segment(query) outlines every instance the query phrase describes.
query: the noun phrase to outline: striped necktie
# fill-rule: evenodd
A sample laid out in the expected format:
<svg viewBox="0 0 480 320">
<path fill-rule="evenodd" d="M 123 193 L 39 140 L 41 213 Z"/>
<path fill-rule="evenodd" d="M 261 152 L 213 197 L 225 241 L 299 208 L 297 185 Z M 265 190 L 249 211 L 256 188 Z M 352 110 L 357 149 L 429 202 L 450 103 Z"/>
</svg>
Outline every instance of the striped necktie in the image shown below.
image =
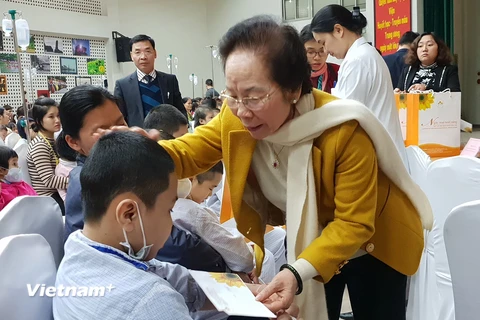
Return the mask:
<svg viewBox="0 0 480 320">
<path fill-rule="evenodd" d="M 153 77 L 151 75 L 147 74 L 144 78 L 147 82 L 149 84 L 153 81 Z"/>
</svg>

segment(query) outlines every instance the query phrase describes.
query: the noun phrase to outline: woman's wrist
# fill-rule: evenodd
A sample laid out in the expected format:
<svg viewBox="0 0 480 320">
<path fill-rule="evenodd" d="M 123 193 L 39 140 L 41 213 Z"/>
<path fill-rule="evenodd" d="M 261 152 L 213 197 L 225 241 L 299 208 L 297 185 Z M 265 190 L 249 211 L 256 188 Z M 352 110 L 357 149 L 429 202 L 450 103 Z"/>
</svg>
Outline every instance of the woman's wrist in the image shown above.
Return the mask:
<svg viewBox="0 0 480 320">
<path fill-rule="evenodd" d="M 298 295 L 302 293 L 303 289 L 303 282 L 300 275 L 297 271 L 293 266 L 288 264 L 285 264 L 280 267 L 280 271 L 282 271 L 285 269 L 286 269 L 295 277 L 297 284 L 297 290 L 295 294 L 296 295 Z"/>
<path fill-rule="evenodd" d="M 318 271 L 315 268 L 310 262 L 304 259 L 299 259 L 293 263 L 292 264 L 292 265 L 297 271 L 300 275 L 301 278 L 303 282 L 305 282 L 319 275 Z"/>
</svg>

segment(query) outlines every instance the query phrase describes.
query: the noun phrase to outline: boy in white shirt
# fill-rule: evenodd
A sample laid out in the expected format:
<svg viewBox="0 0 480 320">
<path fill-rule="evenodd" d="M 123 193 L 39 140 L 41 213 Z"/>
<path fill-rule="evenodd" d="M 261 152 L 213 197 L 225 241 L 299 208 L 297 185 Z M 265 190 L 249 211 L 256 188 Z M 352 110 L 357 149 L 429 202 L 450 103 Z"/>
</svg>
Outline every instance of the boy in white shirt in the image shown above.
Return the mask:
<svg viewBox="0 0 480 320">
<path fill-rule="evenodd" d="M 245 242 L 244 236 L 239 233 L 227 228 L 220 224 L 218 215 L 211 209 L 201 205 L 206 199 L 212 195 L 212 192 L 222 180 L 223 172 L 223 164 L 219 162 L 207 172 L 198 175 L 192 178 L 192 186 L 188 196 L 184 199 L 178 199 L 172 211 L 172 217 L 174 225 L 189 232 L 196 234 L 216 250 L 223 258 L 231 271 L 249 273 L 254 269 L 253 249 Z M 265 254 L 265 259 L 263 265 L 263 270 L 260 278 L 265 282 L 269 283 L 276 273 L 275 261 L 272 253 L 267 250 Z"/>
<path fill-rule="evenodd" d="M 56 286 L 73 287 L 106 287 L 104 296 L 81 297 L 77 296 L 56 296 L 53 301 L 54 319 L 134 319 L 138 320 L 165 319 L 191 319 L 190 313 L 200 310 L 205 306 L 211 308 L 204 294 L 184 267 L 152 260 L 169 236 L 172 225 L 170 213 L 177 199 L 177 181 L 173 162 L 165 150 L 154 141 L 135 133 L 119 132 L 104 136 L 98 141 L 86 161 L 80 176 L 85 219 L 84 229 L 72 233 L 65 244 L 65 255 L 58 270 Z"/>
</svg>

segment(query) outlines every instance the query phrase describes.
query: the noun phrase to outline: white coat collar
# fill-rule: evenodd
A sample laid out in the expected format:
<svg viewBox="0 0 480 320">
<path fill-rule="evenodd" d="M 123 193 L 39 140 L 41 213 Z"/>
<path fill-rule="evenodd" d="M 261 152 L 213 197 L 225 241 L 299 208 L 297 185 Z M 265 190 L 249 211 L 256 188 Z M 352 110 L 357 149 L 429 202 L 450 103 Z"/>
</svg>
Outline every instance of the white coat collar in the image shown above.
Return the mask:
<svg viewBox="0 0 480 320">
<path fill-rule="evenodd" d="M 361 37 L 355 41 L 349 49 L 344 59 L 347 59 L 355 56 L 355 51 L 361 46 L 365 44 L 368 44 L 367 40 L 363 37 Z"/>
</svg>

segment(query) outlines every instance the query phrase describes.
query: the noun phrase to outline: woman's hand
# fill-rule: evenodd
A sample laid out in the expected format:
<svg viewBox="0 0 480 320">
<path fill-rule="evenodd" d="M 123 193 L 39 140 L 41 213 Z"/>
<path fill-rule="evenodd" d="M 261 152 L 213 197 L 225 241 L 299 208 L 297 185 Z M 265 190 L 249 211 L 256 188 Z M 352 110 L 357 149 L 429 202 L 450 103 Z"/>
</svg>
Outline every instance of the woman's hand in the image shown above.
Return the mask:
<svg viewBox="0 0 480 320">
<path fill-rule="evenodd" d="M 96 133 L 93 134 L 96 141 L 97 140 L 99 139 L 103 136 L 110 133 L 115 132 L 122 132 L 128 131 L 137 133 L 156 141 L 160 140 L 160 134 L 157 130 L 153 129 L 148 132 L 141 128 L 137 127 L 132 127 L 130 128 L 126 126 L 114 126 L 107 130 L 102 129 L 98 129 Z"/>
<path fill-rule="evenodd" d="M 291 317 L 298 318 L 299 312 L 300 311 L 298 306 L 293 302 L 288 309 L 282 309 L 277 312 L 276 311 L 277 319 L 278 320 L 289 320 L 293 318 Z M 259 296 L 257 295 L 264 290 L 267 286 L 268 285 L 261 284 L 263 285 L 251 284 L 246 284 L 246 285 L 255 296 Z"/>
<path fill-rule="evenodd" d="M 399 88 L 395 88 L 394 91 L 394 93 L 401 93 L 402 92 Z"/>
<path fill-rule="evenodd" d="M 297 291 L 298 285 L 297 281 L 295 277 L 292 272 L 287 269 L 284 269 L 279 273 L 275 276 L 271 283 L 267 285 L 264 289 L 260 291 L 256 297 L 256 300 L 261 302 L 274 313 L 276 313 L 282 310 L 287 310 L 292 305 L 296 291 Z"/>
<path fill-rule="evenodd" d="M 409 92 L 412 91 L 426 91 L 426 85 L 424 84 L 415 84 L 411 86 L 408 90 Z"/>
</svg>

